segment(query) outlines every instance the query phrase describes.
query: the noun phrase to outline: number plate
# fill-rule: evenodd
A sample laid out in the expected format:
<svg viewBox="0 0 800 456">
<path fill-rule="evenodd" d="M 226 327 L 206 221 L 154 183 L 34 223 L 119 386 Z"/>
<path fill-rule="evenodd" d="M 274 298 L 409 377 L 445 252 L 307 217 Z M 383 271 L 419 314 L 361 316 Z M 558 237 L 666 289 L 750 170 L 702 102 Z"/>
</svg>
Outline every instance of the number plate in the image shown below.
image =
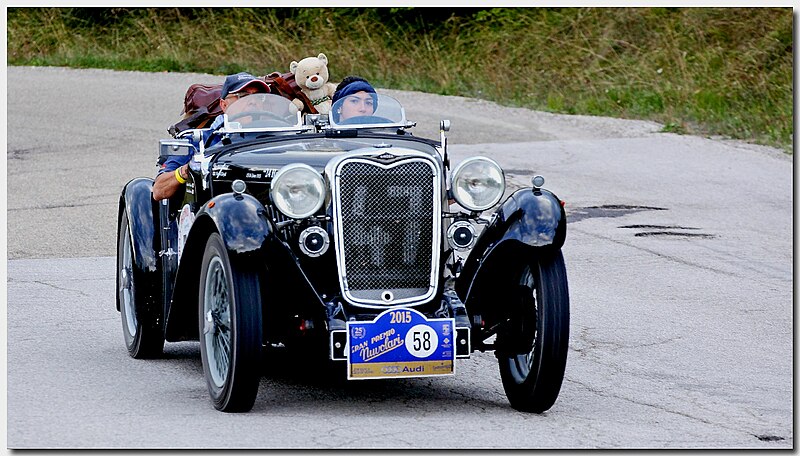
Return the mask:
<svg viewBox="0 0 800 456">
<path fill-rule="evenodd" d="M 347 322 L 348 379 L 366 379 L 427 376 L 436 375 L 453 375 L 455 367 L 454 319 L 428 319 L 415 309 L 389 309 L 370 322 Z"/>
</svg>

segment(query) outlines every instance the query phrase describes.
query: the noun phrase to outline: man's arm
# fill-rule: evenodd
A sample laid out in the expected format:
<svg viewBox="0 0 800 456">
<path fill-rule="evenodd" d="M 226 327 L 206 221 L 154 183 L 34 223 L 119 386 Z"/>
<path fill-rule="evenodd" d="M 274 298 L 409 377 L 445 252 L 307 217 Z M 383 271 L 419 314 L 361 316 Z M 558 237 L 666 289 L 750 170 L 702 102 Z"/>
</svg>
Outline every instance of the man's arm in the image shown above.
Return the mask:
<svg viewBox="0 0 800 456">
<path fill-rule="evenodd" d="M 157 201 L 172 197 L 178 189 L 183 184 L 177 180 L 174 169 L 172 172 L 167 171 L 163 172 L 156 177 L 152 190 L 153 199 Z M 186 164 L 177 168 L 185 181 L 188 177 L 189 172 L 188 168 L 190 165 Z"/>
<path fill-rule="evenodd" d="M 160 200 L 172 197 L 179 188 L 183 184 L 176 179 L 174 170 L 179 168 L 183 179 L 187 179 L 189 174 L 188 163 L 191 159 L 191 155 L 180 158 L 171 158 L 164 163 L 164 169 L 157 176 L 154 183 L 152 191 L 154 200 Z M 214 120 L 210 128 L 202 130 L 201 142 L 206 143 L 216 130 L 224 124 L 224 116 L 218 115 Z M 220 140 L 217 136 L 216 141 Z"/>
</svg>

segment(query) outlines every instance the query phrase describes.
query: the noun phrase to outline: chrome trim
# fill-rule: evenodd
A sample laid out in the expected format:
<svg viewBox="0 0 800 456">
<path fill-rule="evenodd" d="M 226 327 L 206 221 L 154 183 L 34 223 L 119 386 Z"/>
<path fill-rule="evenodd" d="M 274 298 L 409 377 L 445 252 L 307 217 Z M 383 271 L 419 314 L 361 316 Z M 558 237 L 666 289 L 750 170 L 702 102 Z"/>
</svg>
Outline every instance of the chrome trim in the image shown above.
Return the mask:
<svg viewBox="0 0 800 456">
<path fill-rule="evenodd" d="M 325 167 L 331 181 L 333 215 L 335 240 L 334 245 L 339 275 L 339 282 L 343 297 L 352 304 L 359 307 L 378 309 L 401 305 L 413 306 L 422 304 L 430 300 L 435 294 L 438 286 L 441 243 L 443 234 L 442 230 L 443 176 L 440 163 L 430 155 L 408 149 L 393 149 L 391 153 L 401 159 L 389 164 L 384 164 L 374 159 L 366 158 L 382 155 L 386 151 L 378 148 L 353 154 L 347 154 L 334 159 Z M 431 263 L 431 271 L 428 290 L 425 294 L 407 298 L 402 298 L 388 302 L 381 299 L 368 299 L 358 298 L 352 295 L 348 286 L 346 274 L 347 269 L 346 260 L 343 249 L 343 234 L 340 194 L 341 167 L 348 163 L 359 162 L 385 169 L 390 169 L 413 161 L 427 164 L 433 171 L 433 196 Z"/>
<path fill-rule="evenodd" d="M 469 222 L 465 220 L 461 220 L 455 222 L 451 224 L 447 231 L 447 238 L 449 243 L 455 250 L 460 251 L 468 250 L 474 246 L 477 237 L 475 229 L 473 225 Z M 455 234 L 455 231 L 461 227 L 466 227 L 470 231 L 472 236 L 469 243 L 467 245 L 463 245 L 458 244 L 454 238 Z"/>
<path fill-rule="evenodd" d="M 473 156 L 461 161 L 454 169 L 450 176 L 450 187 L 454 197 L 458 204 L 467 209 L 472 211 L 479 212 L 490 209 L 499 203 L 505 193 L 507 188 L 504 169 L 494 160 L 483 156 Z M 502 183 L 503 191 L 499 193 L 492 204 L 482 207 L 473 208 L 466 205 L 459 199 L 455 190 L 454 182 L 459 175 L 462 169 L 468 164 L 477 161 L 487 161 L 494 165 L 500 172 Z"/>
<path fill-rule="evenodd" d="M 318 257 L 326 253 L 329 247 L 330 241 L 327 231 L 317 226 L 312 226 L 302 231 L 299 237 L 299 249 L 305 254 L 310 257 Z M 306 238 L 313 233 L 319 234 L 323 239 L 323 244 L 319 250 L 311 252 L 305 245 Z"/>
<path fill-rule="evenodd" d="M 454 342 L 457 343 L 458 339 L 458 331 L 466 331 L 467 335 L 466 336 L 466 354 L 458 354 L 458 349 L 456 346 L 456 358 L 463 359 L 471 357 L 472 348 L 471 343 L 471 329 L 467 327 L 456 327 L 454 334 Z"/>
<path fill-rule="evenodd" d="M 404 122 L 390 123 L 358 124 L 336 124 L 334 123 L 323 126 L 321 130 L 332 130 L 336 131 L 365 129 L 388 128 L 399 129 L 397 128 L 405 129 L 413 127 L 417 124 L 414 122 L 402 121 Z"/>
<path fill-rule="evenodd" d="M 329 332 L 329 359 L 336 361 L 347 360 L 349 348 L 347 342 L 348 339 L 346 330 L 334 330 Z M 344 347 L 336 347 L 334 339 L 336 334 L 340 335 L 344 334 L 344 341 L 345 339 Z M 343 358 L 335 356 L 335 350 L 342 350 L 344 354 Z"/>
<path fill-rule="evenodd" d="M 197 147 L 192 143 L 190 139 L 184 138 L 176 138 L 178 139 L 166 140 L 159 140 L 160 156 L 180 155 L 179 152 L 181 148 L 186 148 L 186 152 L 181 155 L 191 155 L 197 152 Z"/>
<path fill-rule="evenodd" d="M 232 192 L 235 194 L 241 194 L 245 192 L 247 188 L 247 186 L 244 180 L 239 179 L 235 179 L 232 183 L 231 186 Z"/>
<path fill-rule="evenodd" d="M 217 133 L 227 134 L 250 133 L 259 133 L 282 132 L 295 132 L 299 133 L 316 130 L 316 128 L 312 125 L 302 125 L 300 126 L 293 126 L 271 127 L 250 128 L 228 129 L 222 127 L 216 130 Z"/>
<path fill-rule="evenodd" d="M 327 198 L 327 187 L 324 176 L 320 174 L 320 172 L 309 165 L 302 163 L 292 163 L 282 167 L 281 169 L 277 171 L 271 181 L 270 188 L 270 198 L 272 202 L 279 211 L 288 217 L 294 219 L 303 219 L 312 215 L 319 211 Z M 319 178 L 322 183 L 322 187 L 324 191 L 322 198 L 316 203 L 314 211 L 308 211 L 305 213 L 292 215 L 284 212 L 276 202 L 275 193 L 279 186 L 281 176 L 287 172 L 295 169 L 305 169 L 311 172 L 315 178 Z"/>
</svg>

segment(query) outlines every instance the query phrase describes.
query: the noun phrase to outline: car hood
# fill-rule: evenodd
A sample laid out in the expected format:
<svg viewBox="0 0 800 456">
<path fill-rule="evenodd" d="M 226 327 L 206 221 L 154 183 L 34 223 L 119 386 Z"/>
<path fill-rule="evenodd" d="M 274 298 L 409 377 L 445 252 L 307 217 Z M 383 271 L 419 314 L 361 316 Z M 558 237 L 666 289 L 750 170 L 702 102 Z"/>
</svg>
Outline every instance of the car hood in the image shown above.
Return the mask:
<svg viewBox="0 0 800 456">
<path fill-rule="evenodd" d="M 276 151 L 272 150 L 268 152 L 262 149 L 240 151 L 233 155 L 225 153 L 218 157 L 215 163 L 215 167 L 226 165 L 232 167 L 251 169 L 273 168 L 277 170 L 286 165 L 293 163 L 304 163 L 320 171 L 323 171 L 327 163 L 334 157 L 343 153 L 342 151 L 310 151 L 306 152 L 294 151 Z"/>
</svg>

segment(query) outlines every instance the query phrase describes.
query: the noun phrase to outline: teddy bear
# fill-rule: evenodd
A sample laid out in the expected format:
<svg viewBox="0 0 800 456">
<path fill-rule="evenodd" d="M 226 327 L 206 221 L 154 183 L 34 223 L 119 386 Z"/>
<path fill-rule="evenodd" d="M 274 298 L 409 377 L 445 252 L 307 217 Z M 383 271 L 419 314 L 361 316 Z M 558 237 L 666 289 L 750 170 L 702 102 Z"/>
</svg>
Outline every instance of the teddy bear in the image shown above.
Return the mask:
<svg viewBox="0 0 800 456">
<path fill-rule="evenodd" d="M 309 99 L 317 111 L 321 114 L 326 114 L 330 111 L 332 103 L 331 98 L 335 91 L 336 85 L 328 82 L 329 78 L 328 67 L 327 69 L 328 59 L 324 53 L 320 53 L 317 57 L 308 57 L 298 61 L 292 61 L 290 65 L 290 72 L 294 74 L 296 82 L 300 89 Z M 302 111 L 304 107 L 303 102 L 298 98 L 294 98 L 292 102 L 295 108 L 294 112 Z"/>
</svg>

